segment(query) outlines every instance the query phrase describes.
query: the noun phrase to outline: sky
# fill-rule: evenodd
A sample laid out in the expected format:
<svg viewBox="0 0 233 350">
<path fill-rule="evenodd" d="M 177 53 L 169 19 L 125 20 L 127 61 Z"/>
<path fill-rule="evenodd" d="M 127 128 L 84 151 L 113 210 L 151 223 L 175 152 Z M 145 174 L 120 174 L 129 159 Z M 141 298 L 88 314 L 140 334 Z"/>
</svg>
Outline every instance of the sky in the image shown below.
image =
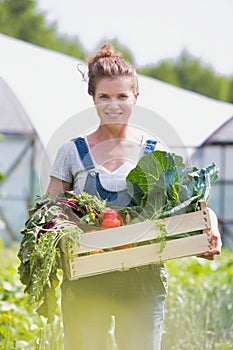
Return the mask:
<svg viewBox="0 0 233 350">
<path fill-rule="evenodd" d="M 163 59 L 177 58 L 184 49 L 201 61 L 206 65 L 210 65 L 217 74 L 233 76 L 233 0 L 133 0 L 81 0 L 37 0 L 37 7 L 44 12 L 48 22 L 56 22 L 60 33 L 78 36 L 80 42 L 88 53 L 93 54 L 102 42 L 116 38 L 129 49 L 133 56 L 135 64 L 139 67 L 152 64 L 156 64 Z"/>
</svg>

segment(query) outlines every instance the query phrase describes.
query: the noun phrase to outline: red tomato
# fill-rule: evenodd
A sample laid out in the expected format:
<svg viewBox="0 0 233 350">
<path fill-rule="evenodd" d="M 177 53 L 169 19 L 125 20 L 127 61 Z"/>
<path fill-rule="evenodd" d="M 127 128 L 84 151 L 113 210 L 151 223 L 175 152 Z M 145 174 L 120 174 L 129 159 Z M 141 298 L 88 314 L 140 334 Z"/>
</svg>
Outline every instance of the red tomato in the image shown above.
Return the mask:
<svg viewBox="0 0 233 350">
<path fill-rule="evenodd" d="M 118 212 L 112 209 L 110 209 L 106 208 L 105 211 L 102 212 L 103 220 L 101 226 L 101 227 L 105 229 L 111 228 L 118 227 L 123 225 L 123 221 L 121 217 Z M 133 245 L 131 244 L 127 244 L 125 245 L 119 246 L 114 248 L 114 250 L 129 248 Z"/>
<path fill-rule="evenodd" d="M 118 227 L 123 225 L 123 221 L 118 212 L 112 209 L 109 209 L 102 213 L 103 217 L 103 221 L 102 222 L 101 227 L 105 229 L 110 228 Z"/>
</svg>

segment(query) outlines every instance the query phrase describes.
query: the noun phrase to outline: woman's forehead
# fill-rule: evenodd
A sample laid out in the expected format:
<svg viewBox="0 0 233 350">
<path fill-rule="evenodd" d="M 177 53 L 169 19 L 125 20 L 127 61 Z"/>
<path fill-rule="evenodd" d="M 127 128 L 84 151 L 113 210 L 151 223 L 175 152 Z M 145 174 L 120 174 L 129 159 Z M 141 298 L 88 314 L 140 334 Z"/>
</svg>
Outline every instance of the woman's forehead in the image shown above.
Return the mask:
<svg viewBox="0 0 233 350">
<path fill-rule="evenodd" d="M 117 91 L 125 91 L 132 90 L 132 78 L 130 77 L 125 77 L 113 78 L 105 77 L 107 78 L 102 78 L 97 81 L 96 86 L 96 92 L 98 89 L 98 92 Z"/>
</svg>

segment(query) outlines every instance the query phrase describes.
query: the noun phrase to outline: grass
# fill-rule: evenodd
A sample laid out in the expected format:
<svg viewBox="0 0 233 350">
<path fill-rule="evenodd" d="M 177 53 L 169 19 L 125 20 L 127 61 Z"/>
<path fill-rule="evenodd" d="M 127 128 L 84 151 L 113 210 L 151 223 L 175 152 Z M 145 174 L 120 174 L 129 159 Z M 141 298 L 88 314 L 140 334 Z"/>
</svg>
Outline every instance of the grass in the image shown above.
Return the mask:
<svg viewBox="0 0 233 350">
<path fill-rule="evenodd" d="M 232 253 L 225 251 L 214 261 L 208 261 L 203 259 L 193 258 L 180 259 L 168 262 L 167 267 L 169 278 L 169 293 L 166 305 L 163 345 L 163 349 L 176 350 L 228 350 L 233 349 L 233 291 L 232 293 L 233 279 L 232 271 L 233 267 L 233 262 L 231 258 Z"/>
<path fill-rule="evenodd" d="M 224 251 L 215 261 L 193 258 L 178 259 L 166 263 L 169 279 L 169 294 L 166 302 L 164 332 L 162 350 L 233 350 L 233 336 L 233 261 L 231 252 Z M 38 316 L 33 306 L 27 304 L 27 298 L 24 294 L 23 287 L 19 281 L 17 272 L 18 262 L 16 255 L 18 250 L 18 244 L 14 243 L 12 247 L 7 249 L 0 245 L 0 350 L 24 349 L 31 350 L 62 350 L 63 338 L 61 316 L 59 306 L 54 322 L 49 326 L 43 317 Z"/>
</svg>

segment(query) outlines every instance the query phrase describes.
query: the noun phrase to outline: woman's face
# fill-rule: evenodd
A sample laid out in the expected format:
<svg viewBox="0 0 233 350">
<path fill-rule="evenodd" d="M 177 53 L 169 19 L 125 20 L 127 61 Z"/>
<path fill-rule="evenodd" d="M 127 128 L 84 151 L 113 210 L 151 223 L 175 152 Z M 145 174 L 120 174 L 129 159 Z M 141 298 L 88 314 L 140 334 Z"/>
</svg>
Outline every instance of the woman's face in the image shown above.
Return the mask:
<svg viewBox="0 0 233 350">
<path fill-rule="evenodd" d="M 125 123 L 127 122 L 132 112 L 133 106 L 136 102 L 137 98 L 137 94 L 133 93 L 132 83 L 132 79 L 127 77 L 122 77 L 120 78 L 103 78 L 98 81 L 96 85 L 95 94 L 93 98 L 96 108 L 102 124 Z"/>
</svg>

